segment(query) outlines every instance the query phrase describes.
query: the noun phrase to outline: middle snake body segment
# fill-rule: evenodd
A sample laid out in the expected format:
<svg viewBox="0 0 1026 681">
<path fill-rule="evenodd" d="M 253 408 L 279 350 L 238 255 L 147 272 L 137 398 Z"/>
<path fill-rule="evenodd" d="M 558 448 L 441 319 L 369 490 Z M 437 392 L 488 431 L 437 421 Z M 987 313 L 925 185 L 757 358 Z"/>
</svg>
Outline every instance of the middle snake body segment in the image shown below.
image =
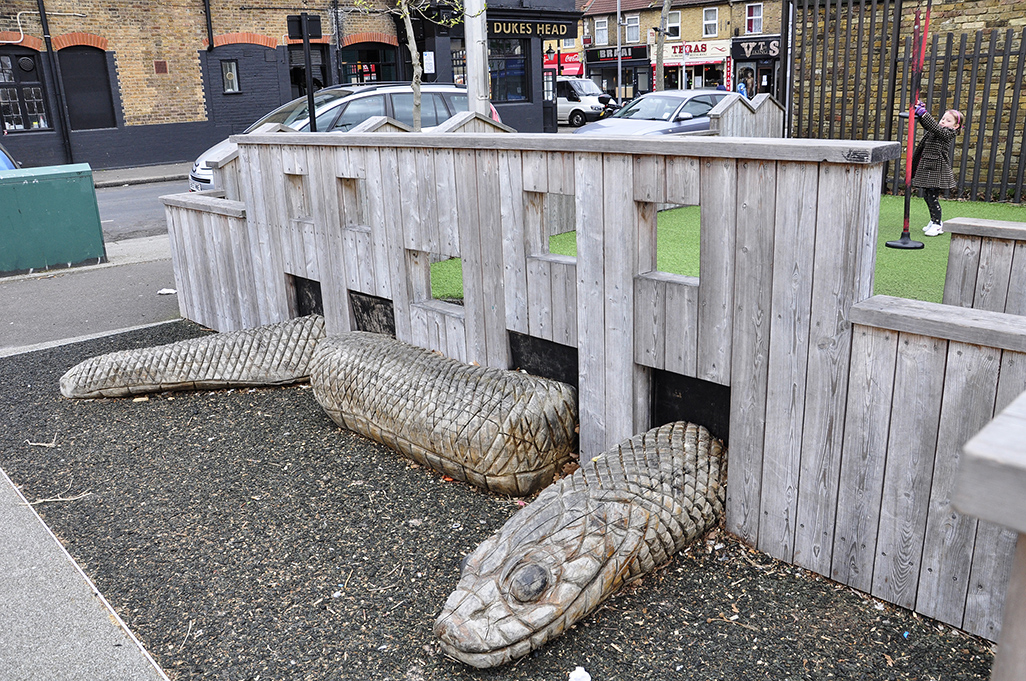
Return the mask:
<svg viewBox="0 0 1026 681">
<path fill-rule="evenodd" d="M 434 628 L 447 654 L 475 667 L 492 667 L 522 656 L 562 633 L 624 585 L 667 561 L 674 553 L 717 523 L 725 502 L 726 457 L 722 445 L 704 427 L 678 421 L 633 437 L 587 462 L 571 476 L 543 490 L 538 497 L 468 556 L 458 585 L 445 604 Z"/>
<path fill-rule="evenodd" d="M 321 340 L 312 358 L 310 379 L 317 401 L 337 424 L 387 445 L 426 466 L 449 476 L 499 493 L 515 496 L 528 495 L 551 483 L 556 473 L 573 457 L 576 440 L 577 406 L 575 389 L 565 384 L 519 372 L 463 364 L 435 353 L 374 333 L 353 332 Z"/>
</svg>

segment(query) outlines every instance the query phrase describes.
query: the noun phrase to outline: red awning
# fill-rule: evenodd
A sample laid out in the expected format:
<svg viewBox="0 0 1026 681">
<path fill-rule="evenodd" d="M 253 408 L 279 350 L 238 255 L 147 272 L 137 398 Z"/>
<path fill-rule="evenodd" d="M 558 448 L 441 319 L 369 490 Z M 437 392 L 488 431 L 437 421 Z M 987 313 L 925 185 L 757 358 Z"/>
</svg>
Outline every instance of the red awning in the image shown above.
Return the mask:
<svg viewBox="0 0 1026 681">
<path fill-rule="evenodd" d="M 562 70 L 561 75 L 568 76 L 579 76 L 583 75 L 583 64 L 578 62 L 576 63 L 564 63 L 562 66 Z"/>
</svg>

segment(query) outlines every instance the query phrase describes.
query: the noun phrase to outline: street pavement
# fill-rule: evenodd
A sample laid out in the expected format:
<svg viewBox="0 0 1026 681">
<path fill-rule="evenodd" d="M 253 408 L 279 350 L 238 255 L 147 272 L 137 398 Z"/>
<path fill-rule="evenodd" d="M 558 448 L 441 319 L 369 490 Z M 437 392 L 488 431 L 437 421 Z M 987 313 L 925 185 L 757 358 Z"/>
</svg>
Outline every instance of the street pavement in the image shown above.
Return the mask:
<svg viewBox="0 0 1026 681">
<path fill-rule="evenodd" d="M 0 679 L 15 681 L 168 681 L 165 675 L 80 568 L 74 562 L 4 472 L 0 471 L 0 586 Z M 10 277 L 0 279 L 0 376 L 3 368 L 3 357 L 179 319 L 177 296 L 160 290 L 175 288 L 168 238 L 162 235 L 107 243 L 107 264 Z M 94 171 L 94 184 L 105 187 L 184 179 L 191 163 L 111 171 Z"/>
</svg>

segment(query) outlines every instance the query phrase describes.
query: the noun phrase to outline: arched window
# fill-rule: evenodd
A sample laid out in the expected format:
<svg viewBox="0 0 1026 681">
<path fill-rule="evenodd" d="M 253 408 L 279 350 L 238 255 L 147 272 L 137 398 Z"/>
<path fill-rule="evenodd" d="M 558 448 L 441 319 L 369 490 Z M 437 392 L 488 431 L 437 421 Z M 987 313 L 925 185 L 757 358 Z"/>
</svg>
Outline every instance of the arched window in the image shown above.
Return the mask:
<svg viewBox="0 0 1026 681">
<path fill-rule="evenodd" d="M 52 128 L 51 118 L 48 114 L 43 79 L 41 61 L 37 52 L 24 48 L 0 46 L 0 127 L 5 131 L 39 130 Z"/>
<path fill-rule="evenodd" d="M 76 45 L 61 49 L 58 53 L 70 121 L 72 130 L 81 130 L 117 127 L 111 91 L 106 52 L 97 48 L 84 45 Z"/>
</svg>

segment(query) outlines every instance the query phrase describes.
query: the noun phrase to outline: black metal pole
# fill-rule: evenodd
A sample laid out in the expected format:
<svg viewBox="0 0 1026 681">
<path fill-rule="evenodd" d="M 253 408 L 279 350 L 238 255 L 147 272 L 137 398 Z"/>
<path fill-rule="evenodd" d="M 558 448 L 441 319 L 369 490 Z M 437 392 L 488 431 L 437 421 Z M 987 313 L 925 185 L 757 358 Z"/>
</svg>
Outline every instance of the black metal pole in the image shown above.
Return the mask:
<svg viewBox="0 0 1026 681">
<path fill-rule="evenodd" d="M 48 23 L 44 0 L 37 0 L 47 53 L 50 64 L 50 76 L 55 85 L 59 112 L 61 135 L 68 164 L 74 163 L 74 159 L 70 136 L 70 118 L 67 110 L 66 99 L 60 67 L 56 53 L 53 48 Z"/>
<path fill-rule="evenodd" d="M 310 40 L 308 26 L 308 13 L 302 12 L 301 16 L 306 82 L 308 110 L 310 114 L 310 132 L 317 132 L 316 119 L 316 114 L 314 102 L 313 80 L 311 58 Z"/>
<path fill-rule="evenodd" d="M 209 52 L 214 49 L 213 41 L 214 43 L 210 0 L 204 0 L 204 6 L 208 44 L 207 51 Z"/>
</svg>

